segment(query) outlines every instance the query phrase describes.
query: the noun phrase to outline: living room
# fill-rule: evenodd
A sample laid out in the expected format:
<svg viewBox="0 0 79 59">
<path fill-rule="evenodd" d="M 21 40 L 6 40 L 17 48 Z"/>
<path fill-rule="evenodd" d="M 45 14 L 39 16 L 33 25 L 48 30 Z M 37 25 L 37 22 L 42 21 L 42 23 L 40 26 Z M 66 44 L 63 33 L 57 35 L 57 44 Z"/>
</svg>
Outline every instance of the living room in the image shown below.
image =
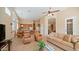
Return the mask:
<svg viewBox="0 0 79 59">
<path fill-rule="evenodd" d="M 7 8 L 1 7 L 0 10 L 1 14 L 0 15 L 0 24 L 4 24 L 6 28 L 5 29 L 5 40 L 10 39 L 11 39 L 11 44 L 10 51 L 39 51 L 39 47 L 38 45 L 39 41 L 45 42 L 44 43 L 45 47 L 43 51 L 72 51 L 79 50 L 79 42 L 78 44 L 79 36 L 78 26 L 79 24 L 79 8 L 77 7 L 57 7 L 59 8 L 55 7 L 22 7 L 10 8 L 12 7 Z"/>
</svg>

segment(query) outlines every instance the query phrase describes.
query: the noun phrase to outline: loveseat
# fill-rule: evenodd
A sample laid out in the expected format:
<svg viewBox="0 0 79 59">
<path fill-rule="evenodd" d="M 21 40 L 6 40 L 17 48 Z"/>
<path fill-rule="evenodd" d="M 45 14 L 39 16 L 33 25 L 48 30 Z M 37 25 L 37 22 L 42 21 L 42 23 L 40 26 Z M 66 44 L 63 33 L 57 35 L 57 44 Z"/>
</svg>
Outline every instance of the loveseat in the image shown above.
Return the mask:
<svg viewBox="0 0 79 59">
<path fill-rule="evenodd" d="M 24 31 L 22 39 L 24 44 L 29 43 L 31 43 L 33 40 L 33 38 L 29 31 Z"/>
</svg>

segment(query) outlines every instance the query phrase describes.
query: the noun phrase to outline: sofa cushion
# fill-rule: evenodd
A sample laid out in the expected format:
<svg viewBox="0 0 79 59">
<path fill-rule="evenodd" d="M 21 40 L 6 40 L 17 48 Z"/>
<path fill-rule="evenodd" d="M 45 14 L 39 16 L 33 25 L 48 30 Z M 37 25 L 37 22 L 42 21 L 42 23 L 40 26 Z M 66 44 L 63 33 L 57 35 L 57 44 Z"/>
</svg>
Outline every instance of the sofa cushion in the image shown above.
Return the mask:
<svg viewBox="0 0 79 59">
<path fill-rule="evenodd" d="M 65 35 L 63 39 L 63 40 L 67 42 L 71 42 L 71 38 L 70 35 Z"/>
<path fill-rule="evenodd" d="M 60 39 L 63 39 L 64 38 L 64 34 L 58 34 L 58 36 L 56 36 Z"/>
<path fill-rule="evenodd" d="M 74 36 L 72 36 L 71 42 L 77 42 L 78 40 L 78 38 Z"/>
<path fill-rule="evenodd" d="M 57 37 L 52 36 L 48 36 L 48 38 L 53 39 Z"/>
<path fill-rule="evenodd" d="M 57 37 L 58 35 L 59 34 L 53 32 L 48 35 L 50 36 Z"/>
</svg>

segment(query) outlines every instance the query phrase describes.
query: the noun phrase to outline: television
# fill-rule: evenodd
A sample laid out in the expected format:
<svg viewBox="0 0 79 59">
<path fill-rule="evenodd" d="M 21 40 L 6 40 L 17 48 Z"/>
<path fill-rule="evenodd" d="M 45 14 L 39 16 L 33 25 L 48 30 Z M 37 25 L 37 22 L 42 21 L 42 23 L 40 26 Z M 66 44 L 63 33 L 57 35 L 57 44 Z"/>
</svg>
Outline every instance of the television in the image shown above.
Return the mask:
<svg viewBox="0 0 79 59">
<path fill-rule="evenodd" d="M 5 25 L 4 24 L 0 24 L 0 41 L 3 41 L 5 38 Z"/>
</svg>

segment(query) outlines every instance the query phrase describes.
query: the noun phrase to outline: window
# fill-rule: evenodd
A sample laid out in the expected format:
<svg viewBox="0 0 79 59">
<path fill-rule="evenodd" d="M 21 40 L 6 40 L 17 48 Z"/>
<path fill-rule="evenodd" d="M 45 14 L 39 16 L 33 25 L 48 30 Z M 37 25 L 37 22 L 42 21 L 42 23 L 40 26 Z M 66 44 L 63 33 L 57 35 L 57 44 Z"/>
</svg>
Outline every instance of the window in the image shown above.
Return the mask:
<svg viewBox="0 0 79 59">
<path fill-rule="evenodd" d="M 12 31 L 16 31 L 16 19 L 13 19 L 12 22 Z"/>
<path fill-rule="evenodd" d="M 7 8 L 5 8 L 5 13 L 10 16 L 11 16 L 11 13 L 9 9 Z"/>
<path fill-rule="evenodd" d="M 67 19 L 67 34 L 73 34 L 73 19 Z"/>
<path fill-rule="evenodd" d="M 65 25 L 64 30 L 65 34 L 69 34 L 76 35 L 78 34 L 78 29 L 77 24 L 78 20 L 77 22 L 77 16 L 70 16 L 69 18 L 69 16 L 65 18 L 65 24 L 64 22 Z"/>
</svg>

